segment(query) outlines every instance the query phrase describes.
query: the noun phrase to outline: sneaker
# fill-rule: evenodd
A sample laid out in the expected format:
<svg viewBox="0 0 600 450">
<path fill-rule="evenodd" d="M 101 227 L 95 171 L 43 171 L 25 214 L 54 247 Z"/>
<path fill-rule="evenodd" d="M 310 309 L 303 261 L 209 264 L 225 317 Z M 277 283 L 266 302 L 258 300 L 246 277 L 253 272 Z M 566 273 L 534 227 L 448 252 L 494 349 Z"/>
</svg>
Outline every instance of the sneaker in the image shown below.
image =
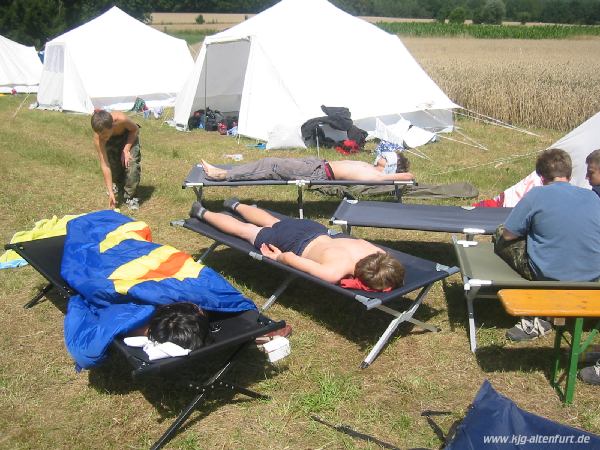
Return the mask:
<svg viewBox="0 0 600 450">
<path fill-rule="evenodd" d="M 287 338 L 292 334 L 292 329 L 291 325 L 287 324 L 284 327 L 266 334 L 255 339 L 257 345 L 263 345 L 268 342 L 272 340 L 276 337 L 279 336 Z"/>
<path fill-rule="evenodd" d="M 139 202 L 138 198 L 134 197 L 125 200 L 125 203 L 128 207 L 130 211 L 138 210 L 139 208 Z"/>
<path fill-rule="evenodd" d="M 240 203 L 239 199 L 235 197 L 233 197 L 228 199 L 223 202 L 223 207 L 233 212 L 237 207 Z"/>
<path fill-rule="evenodd" d="M 545 335 L 552 330 L 552 324 L 545 320 L 535 317 L 523 317 L 517 324 L 506 332 L 506 336 L 509 340 L 518 342 L 532 340 Z"/>
<path fill-rule="evenodd" d="M 600 360 L 598 360 L 594 366 L 586 367 L 580 370 L 579 374 L 579 378 L 584 382 L 588 384 L 596 385 L 600 385 Z"/>
</svg>

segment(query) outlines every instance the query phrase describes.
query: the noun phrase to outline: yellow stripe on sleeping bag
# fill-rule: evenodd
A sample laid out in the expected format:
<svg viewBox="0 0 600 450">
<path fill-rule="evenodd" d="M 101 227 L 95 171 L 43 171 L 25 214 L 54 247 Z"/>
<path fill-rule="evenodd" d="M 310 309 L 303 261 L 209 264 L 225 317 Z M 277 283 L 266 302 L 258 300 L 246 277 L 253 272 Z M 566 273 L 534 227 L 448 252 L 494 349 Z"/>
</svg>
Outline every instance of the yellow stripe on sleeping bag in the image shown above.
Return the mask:
<svg viewBox="0 0 600 450">
<path fill-rule="evenodd" d="M 100 254 L 116 246 L 125 240 L 130 239 L 146 241 L 151 241 L 151 235 L 149 227 L 145 222 L 139 221 L 134 221 L 125 223 L 106 235 L 106 238 L 99 244 Z"/>
<path fill-rule="evenodd" d="M 116 291 L 121 294 L 127 294 L 132 287 L 140 283 L 147 281 L 159 281 L 170 278 L 181 280 L 188 278 L 197 278 L 204 265 L 194 261 L 192 257 L 172 247 L 166 245 L 157 248 L 148 254 L 127 263 L 116 269 L 108 278 L 113 280 Z"/>
</svg>

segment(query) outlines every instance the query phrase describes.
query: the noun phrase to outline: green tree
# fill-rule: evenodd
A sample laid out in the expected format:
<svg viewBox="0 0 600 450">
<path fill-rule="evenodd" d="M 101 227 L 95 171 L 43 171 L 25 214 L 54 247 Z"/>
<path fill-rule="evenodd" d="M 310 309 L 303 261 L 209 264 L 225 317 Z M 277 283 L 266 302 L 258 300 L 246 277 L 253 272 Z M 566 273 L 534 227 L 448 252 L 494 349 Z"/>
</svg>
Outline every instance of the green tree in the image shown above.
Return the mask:
<svg viewBox="0 0 600 450">
<path fill-rule="evenodd" d="M 449 23 L 456 24 L 463 24 L 465 21 L 467 17 L 467 11 L 462 6 L 458 6 L 451 11 L 448 17 L 448 19 Z"/>
<path fill-rule="evenodd" d="M 481 14 L 482 23 L 493 24 L 501 24 L 503 19 L 505 15 L 506 9 L 503 0 L 488 0 L 483 7 Z"/>
</svg>

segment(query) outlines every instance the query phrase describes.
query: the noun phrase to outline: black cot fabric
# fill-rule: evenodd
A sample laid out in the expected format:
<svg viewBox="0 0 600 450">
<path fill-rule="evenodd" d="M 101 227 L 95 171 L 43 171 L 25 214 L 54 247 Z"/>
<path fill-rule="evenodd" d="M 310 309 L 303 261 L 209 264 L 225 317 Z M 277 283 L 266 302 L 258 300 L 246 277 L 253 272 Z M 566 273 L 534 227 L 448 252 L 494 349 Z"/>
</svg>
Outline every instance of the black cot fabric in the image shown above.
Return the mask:
<svg viewBox="0 0 600 450">
<path fill-rule="evenodd" d="M 132 375 L 136 376 L 144 373 L 163 371 L 189 364 L 194 360 L 225 351 L 250 341 L 271 331 L 281 328 L 286 325 L 284 321 L 276 322 L 261 314 L 255 310 L 232 314 L 210 314 L 212 343 L 192 352 L 187 356 L 168 358 L 151 362 L 142 349 L 126 346 L 120 337 L 113 341 L 113 346 L 124 355 L 133 368 Z M 65 281 L 60 274 L 61 265 L 65 236 L 54 237 L 7 245 L 6 247 L 14 250 L 30 264 L 52 285 L 60 291 L 62 295 L 66 297 L 77 294 Z"/>
<path fill-rule="evenodd" d="M 309 280 L 348 297 L 356 298 L 358 296 L 373 300 L 372 307 L 392 300 L 442 279 L 458 271 L 456 267 L 449 268 L 440 266 L 435 262 L 414 256 L 383 246 L 378 246 L 399 260 L 405 267 L 405 285 L 389 292 L 369 292 L 343 288 L 335 284 L 327 282 L 311 275 L 266 257 L 262 258 L 259 251 L 253 245 L 242 239 L 223 232 L 202 221 L 191 218 L 184 221 L 184 227 L 209 238 L 220 244 L 222 244 L 251 256 L 257 256 L 261 261 L 273 266 L 292 273 L 299 277 Z M 331 237 L 352 237 L 340 233 Z M 276 216 L 281 218 L 286 216 L 269 211 Z"/>
<path fill-rule="evenodd" d="M 440 232 L 451 232 L 464 233 L 468 228 L 483 230 L 476 234 L 492 234 L 498 226 L 506 220 L 512 208 L 466 208 L 455 206 L 444 206 L 394 203 L 375 201 L 351 201 L 344 199 L 339 205 L 330 221 L 338 220 L 343 221 L 352 226 L 392 228 Z"/>
</svg>

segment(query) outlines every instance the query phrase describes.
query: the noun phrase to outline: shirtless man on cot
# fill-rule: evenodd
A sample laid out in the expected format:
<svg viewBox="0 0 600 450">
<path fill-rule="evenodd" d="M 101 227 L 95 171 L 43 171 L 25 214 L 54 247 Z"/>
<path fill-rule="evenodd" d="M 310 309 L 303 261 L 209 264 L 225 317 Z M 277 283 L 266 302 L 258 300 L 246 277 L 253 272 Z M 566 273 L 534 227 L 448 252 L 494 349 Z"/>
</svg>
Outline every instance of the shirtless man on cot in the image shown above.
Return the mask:
<svg viewBox="0 0 600 450">
<path fill-rule="evenodd" d="M 386 163 L 380 163 L 373 165 L 366 162 L 353 160 L 327 161 L 315 157 L 299 158 L 277 158 L 269 157 L 244 164 L 234 165 L 231 169 L 227 170 L 216 167 L 203 160 L 200 161 L 208 178 L 214 180 L 239 181 L 274 180 L 284 180 L 307 179 L 313 181 L 336 180 L 361 181 L 367 182 L 380 181 L 409 181 L 414 180 L 414 175 L 408 171 L 409 160 L 399 153 L 396 168 L 392 173 L 386 173 Z"/>
<path fill-rule="evenodd" d="M 227 214 L 209 211 L 199 202 L 194 203 L 189 215 L 205 222 L 224 232 L 241 238 L 249 242 L 265 256 L 314 276 L 328 282 L 351 288 L 376 291 L 385 291 L 394 289 L 403 285 L 405 271 L 401 263 L 378 247 L 362 239 L 330 237 L 325 226 L 312 220 L 287 218 L 280 219 L 257 207 L 240 203 L 237 198 L 225 200 L 224 206 L 242 217 L 247 223 Z"/>
</svg>

